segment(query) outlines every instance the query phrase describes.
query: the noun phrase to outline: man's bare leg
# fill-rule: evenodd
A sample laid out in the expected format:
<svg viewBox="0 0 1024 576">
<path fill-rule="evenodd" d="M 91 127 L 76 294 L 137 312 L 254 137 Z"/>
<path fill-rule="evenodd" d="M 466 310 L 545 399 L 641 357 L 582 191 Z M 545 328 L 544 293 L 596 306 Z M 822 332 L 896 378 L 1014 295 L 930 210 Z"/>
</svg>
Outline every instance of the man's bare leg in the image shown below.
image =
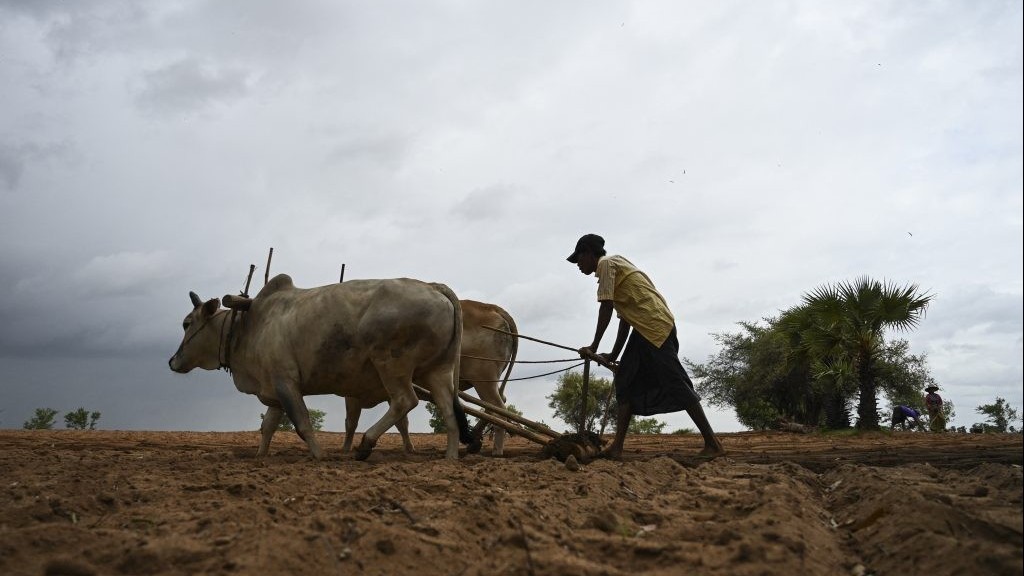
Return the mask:
<svg viewBox="0 0 1024 576">
<path fill-rule="evenodd" d="M 715 457 L 725 455 L 726 452 L 722 444 L 715 434 L 700 404 L 696 403 L 686 410 L 691 418 L 697 426 L 703 437 L 705 445 L 699 454 L 701 456 L 714 458 Z"/>
<path fill-rule="evenodd" d="M 611 445 L 607 448 L 601 451 L 598 457 L 617 459 L 621 458 L 625 437 L 628 430 L 632 414 L 630 405 L 627 403 L 619 403 L 618 406 L 615 437 Z"/>
</svg>

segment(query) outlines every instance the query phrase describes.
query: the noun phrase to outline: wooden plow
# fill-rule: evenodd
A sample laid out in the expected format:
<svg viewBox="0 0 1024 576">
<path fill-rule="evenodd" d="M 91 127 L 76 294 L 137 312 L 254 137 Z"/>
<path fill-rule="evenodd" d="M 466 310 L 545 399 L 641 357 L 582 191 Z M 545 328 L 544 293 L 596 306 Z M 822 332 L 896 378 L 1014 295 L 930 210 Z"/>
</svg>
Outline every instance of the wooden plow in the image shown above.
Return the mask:
<svg viewBox="0 0 1024 576">
<path fill-rule="evenodd" d="M 542 446 L 542 454 L 546 457 L 554 457 L 561 461 L 565 461 L 572 455 L 578 462 L 587 463 L 598 455 L 602 447 L 602 441 L 596 433 L 586 429 L 587 412 L 586 407 L 589 388 L 590 363 L 595 362 L 614 372 L 618 366 L 597 355 L 589 354 L 584 356 L 583 388 L 582 403 L 577 433 L 559 433 L 544 425 L 460 391 L 457 396 L 464 402 L 484 409 L 480 410 L 463 405 L 465 413 L 527 439 Z M 485 327 L 491 330 L 519 338 L 533 341 L 577 353 L 579 350 L 516 333 L 509 332 L 495 328 Z M 416 385 L 417 394 L 430 399 L 430 392 Z"/>
</svg>

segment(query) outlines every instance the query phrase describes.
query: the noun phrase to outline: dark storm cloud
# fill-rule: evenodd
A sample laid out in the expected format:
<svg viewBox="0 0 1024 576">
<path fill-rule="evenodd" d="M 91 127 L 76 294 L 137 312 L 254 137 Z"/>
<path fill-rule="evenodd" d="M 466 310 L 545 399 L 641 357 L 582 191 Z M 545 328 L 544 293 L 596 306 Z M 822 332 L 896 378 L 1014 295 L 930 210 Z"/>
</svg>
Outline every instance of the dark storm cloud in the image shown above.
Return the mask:
<svg viewBox="0 0 1024 576">
<path fill-rule="evenodd" d="M 0 143 L 0 189 L 16 190 L 27 167 L 33 164 L 60 157 L 69 157 L 71 152 L 70 146 L 66 144 L 42 144 L 31 142 L 17 144 Z"/>
<path fill-rule="evenodd" d="M 6 189 L 12 190 L 16 188 L 23 172 L 25 160 L 23 154 L 11 146 L 0 143 L 0 184 L 3 184 Z"/>
<path fill-rule="evenodd" d="M 986 286 L 976 286 L 965 289 L 954 290 L 947 294 L 936 294 L 925 316 L 920 323 L 920 331 L 930 333 L 956 334 L 972 331 L 988 337 L 1003 338 L 1011 337 L 1020 333 L 1022 317 L 1024 317 L 1024 303 L 1019 294 L 997 292 Z"/>
<path fill-rule="evenodd" d="M 212 105 L 224 103 L 243 96 L 247 93 L 249 73 L 241 68 L 221 67 L 190 58 L 174 62 L 143 74 L 141 87 L 136 98 L 138 104 L 144 111 L 170 114 L 196 111 Z"/>
<path fill-rule="evenodd" d="M 10 16 L 25 16 L 35 23 L 54 57 L 58 62 L 69 63 L 77 59 L 91 57 L 122 41 L 126 35 L 131 36 L 133 32 L 140 32 L 144 35 L 148 28 L 146 20 L 147 10 L 141 3 L 126 1 L 95 3 L 65 2 L 58 0 L 45 0 L 26 2 L 14 1 L 0 3 L 0 15 L 6 10 Z"/>
<path fill-rule="evenodd" d="M 8 12 L 11 15 L 24 15 L 36 18 L 42 18 L 57 14 L 66 13 L 71 3 L 65 2 L 61 0 L 41 0 L 30 2 L 26 2 L 22 0 L 0 0 L 0 11 Z"/>
<path fill-rule="evenodd" d="M 125 356 L 144 351 L 166 351 L 179 335 L 176 330 L 186 310 L 154 305 L 154 294 L 162 293 L 181 265 L 166 253 L 127 252 L 95 257 L 67 268 L 55 267 L 43 272 L 24 260 L 4 259 L 0 304 L 0 356 L 67 357 Z M 185 302 L 184 293 L 178 300 Z"/>
</svg>

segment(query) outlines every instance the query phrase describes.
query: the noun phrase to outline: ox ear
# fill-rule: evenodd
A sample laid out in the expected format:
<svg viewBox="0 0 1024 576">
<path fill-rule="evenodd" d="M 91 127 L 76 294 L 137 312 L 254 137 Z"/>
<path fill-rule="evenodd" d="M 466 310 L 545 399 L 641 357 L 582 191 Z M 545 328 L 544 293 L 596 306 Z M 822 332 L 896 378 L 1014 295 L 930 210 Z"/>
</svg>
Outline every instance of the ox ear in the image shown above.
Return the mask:
<svg viewBox="0 0 1024 576">
<path fill-rule="evenodd" d="M 190 291 L 189 296 L 194 308 L 201 306 L 203 302 L 198 295 L 194 292 Z"/>
<path fill-rule="evenodd" d="M 223 300 L 224 306 L 233 310 L 244 311 L 248 311 L 252 302 L 251 298 L 238 295 L 224 295 Z"/>
<path fill-rule="evenodd" d="M 202 304 L 202 311 L 204 315 L 208 316 L 212 316 L 220 307 L 220 300 L 215 298 Z"/>
</svg>

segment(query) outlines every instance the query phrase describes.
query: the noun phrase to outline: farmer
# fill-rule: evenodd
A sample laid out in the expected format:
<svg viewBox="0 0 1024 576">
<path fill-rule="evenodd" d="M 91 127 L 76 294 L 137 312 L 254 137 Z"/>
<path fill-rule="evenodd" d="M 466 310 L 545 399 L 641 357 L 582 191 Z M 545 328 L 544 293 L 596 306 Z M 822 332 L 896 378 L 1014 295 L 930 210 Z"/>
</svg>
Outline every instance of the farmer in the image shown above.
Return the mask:
<svg viewBox="0 0 1024 576">
<path fill-rule="evenodd" d="M 946 425 L 945 417 L 943 413 L 943 401 L 940 395 L 936 394 L 939 388 L 934 385 L 930 385 L 925 389 L 926 395 L 924 399 L 927 412 L 929 416 L 929 429 L 933 432 L 944 432 Z"/>
<path fill-rule="evenodd" d="M 617 255 L 607 256 L 603 238 L 595 234 L 586 234 L 579 239 L 574 250 L 566 260 L 577 265 L 582 274 L 589 275 L 595 273 L 598 279 L 597 298 L 600 304 L 595 335 L 591 344 L 580 349 L 581 356 L 595 355 L 614 310 L 620 318 L 616 339 L 611 352 L 600 354 L 606 361 L 615 362 L 625 344 L 625 349 L 614 378 L 618 409 L 616 432 L 613 443 L 600 454 L 604 457 L 620 458 L 631 418 L 634 414 L 644 416 L 686 410 L 702 434 L 705 444 L 700 456 L 712 458 L 726 453 L 708 421 L 692 383 L 678 357 L 678 343 L 674 318 L 664 299 L 647 276 L 625 258 Z"/>
<path fill-rule="evenodd" d="M 907 430 L 908 420 L 913 420 L 912 426 L 918 429 L 921 425 L 920 419 L 921 412 L 913 408 L 903 405 L 899 405 L 893 408 L 892 419 L 892 428 L 895 430 L 898 424 L 903 430 Z"/>
</svg>

